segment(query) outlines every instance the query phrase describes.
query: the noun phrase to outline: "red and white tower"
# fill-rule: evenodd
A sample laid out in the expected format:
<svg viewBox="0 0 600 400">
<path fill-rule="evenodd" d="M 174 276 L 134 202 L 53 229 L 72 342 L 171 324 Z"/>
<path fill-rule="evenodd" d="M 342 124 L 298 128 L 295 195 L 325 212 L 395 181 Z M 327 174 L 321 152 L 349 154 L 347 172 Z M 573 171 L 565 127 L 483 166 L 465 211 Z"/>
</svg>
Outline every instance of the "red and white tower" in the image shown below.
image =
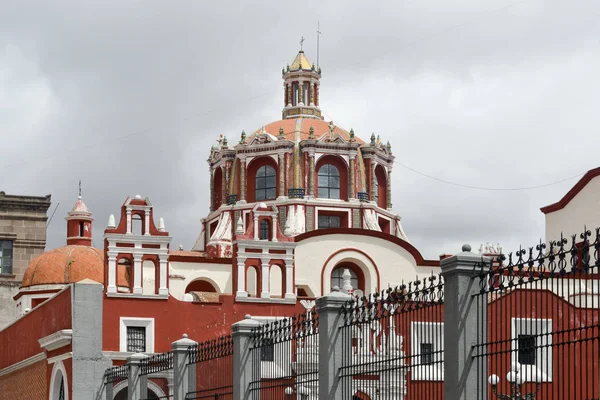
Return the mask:
<svg viewBox="0 0 600 400">
<path fill-rule="evenodd" d="M 67 222 L 67 245 L 92 246 L 92 223 L 94 219 L 91 212 L 88 209 L 82 199 L 81 192 L 79 193 L 78 199 L 72 210 L 67 215 L 65 218 Z"/>
</svg>

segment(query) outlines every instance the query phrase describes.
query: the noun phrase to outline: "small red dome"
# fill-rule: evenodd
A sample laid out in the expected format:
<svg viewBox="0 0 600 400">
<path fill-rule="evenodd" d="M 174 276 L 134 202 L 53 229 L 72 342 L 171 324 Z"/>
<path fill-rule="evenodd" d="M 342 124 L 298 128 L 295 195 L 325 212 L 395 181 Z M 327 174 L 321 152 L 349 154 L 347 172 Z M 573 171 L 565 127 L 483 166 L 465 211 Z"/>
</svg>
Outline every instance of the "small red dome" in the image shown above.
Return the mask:
<svg viewBox="0 0 600 400">
<path fill-rule="evenodd" d="M 66 284 L 78 282 L 84 279 L 90 279 L 104 284 L 104 258 L 103 251 L 98 249 L 86 246 L 68 245 L 48 251 L 35 258 L 29 265 L 24 274 L 21 287 L 27 287 L 37 285 L 60 284 Z"/>
</svg>

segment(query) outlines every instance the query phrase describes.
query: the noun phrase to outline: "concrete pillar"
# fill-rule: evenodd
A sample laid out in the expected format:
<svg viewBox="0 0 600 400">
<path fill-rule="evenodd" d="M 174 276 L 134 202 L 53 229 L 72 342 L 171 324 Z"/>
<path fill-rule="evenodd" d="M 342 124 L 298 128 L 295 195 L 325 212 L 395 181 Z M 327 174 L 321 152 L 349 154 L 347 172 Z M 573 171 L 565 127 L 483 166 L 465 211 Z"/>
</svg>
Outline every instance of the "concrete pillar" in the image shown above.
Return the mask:
<svg viewBox="0 0 600 400">
<path fill-rule="evenodd" d="M 133 276 L 134 274 L 134 280 L 133 293 L 136 294 L 141 294 L 143 293 L 142 284 L 142 256 L 140 255 L 134 255 L 134 266 L 133 264 L 134 271 Z"/>
<path fill-rule="evenodd" d="M 135 353 L 126 360 L 129 367 L 128 380 L 128 400 L 136 400 L 145 399 L 147 396 L 147 375 L 141 375 L 141 364 L 144 359 L 149 358 L 145 354 L 139 353 Z"/>
<path fill-rule="evenodd" d="M 334 400 L 345 400 L 353 397 L 350 391 L 351 385 L 347 385 L 343 388 L 342 382 L 340 378 L 340 369 L 343 365 L 343 354 L 350 355 L 352 343 L 349 335 L 343 335 L 341 328 L 344 324 L 344 318 L 340 311 L 343 306 L 351 299 L 350 295 L 339 291 L 335 291 L 327 295 L 316 299 L 316 310 L 319 316 L 319 353 L 318 357 L 319 369 L 319 397 L 323 399 Z M 343 389 L 348 390 L 348 393 L 343 393 Z"/>
<path fill-rule="evenodd" d="M 260 297 L 263 298 L 270 299 L 270 266 L 268 261 L 263 261 L 261 265 L 261 292 Z"/>
<path fill-rule="evenodd" d="M 126 217 L 127 227 L 126 234 L 131 234 L 132 232 L 132 216 L 131 209 L 127 209 L 126 212 Z"/>
<path fill-rule="evenodd" d="M 258 216 L 255 215 L 254 218 L 254 228 L 253 226 L 254 232 L 254 240 L 259 240 L 259 221 Z"/>
<path fill-rule="evenodd" d="M 97 394 L 101 392 L 104 381 L 104 372 L 112 366 L 112 362 L 102 354 L 102 317 L 102 310 L 104 293 L 102 284 L 87 279 L 72 285 L 72 291 L 72 363 L 72 394 L 71 399 L 96 399 Z"/>
<path fill-rule="evenodd" d="M 463 245 L 461 253 L 440 261 L 444 285 L 444 398 L 460 400 L 474 400 L 486 398 L 488 389 L 485 381 L 478 385 L 477 366 L 473 356 L 472 344 L 487 342 L 487 312 L 480 313 L 478 318 L 477 302 L 474 295 L 480 292 L 479 279 L 472 279 L 474 268 L 484 262 L 489 262 L 489 258 L 472 253 L 470 245 Z"/>
<path fill-rule="evenodd" d="M 245 319 L 232 325 L 233 353 L 233 400 L 259 400 L 259 392 L 254 393 L 254 397 L 250 391 L 250 384 L 255 381 L 259 381 L 259 376 L 254 376 L 257 371 L 260 375 L 260 362 L 259 351 L 252 351 L 252 330 L 261 325 L 258 321 L 252 320 L 250 315 L 246 315 Z"/>
<path fill-rule="evenodd" d="M 189 360 L 188 349 L 192 346 L 196 345 L 198 343 L 190 339 L 185 333 L 181 338 L 171 344 L 173 356 L 174 377 L 173 380 L 173 400 L 185 400 L 188 392 L 192 392 L 196 390 L 196 364 L 188 364 Z"/>
<path fill-rule="evenodd" d="M 144 220 L 144 230 L 143 235 L 145 235 L 149 236 L 150 234 L 150 212 L 149 210 L 145 210 L 144 215 L 145 219 Z"/>
<path fill-rule="evenodd" d="M 114 399 L 113 392 L 113 383 L 111 382 L 106 382 L 105 385 L 105 397 L 104 395 L 105 400 L 112 400 Z"/>
</svg>

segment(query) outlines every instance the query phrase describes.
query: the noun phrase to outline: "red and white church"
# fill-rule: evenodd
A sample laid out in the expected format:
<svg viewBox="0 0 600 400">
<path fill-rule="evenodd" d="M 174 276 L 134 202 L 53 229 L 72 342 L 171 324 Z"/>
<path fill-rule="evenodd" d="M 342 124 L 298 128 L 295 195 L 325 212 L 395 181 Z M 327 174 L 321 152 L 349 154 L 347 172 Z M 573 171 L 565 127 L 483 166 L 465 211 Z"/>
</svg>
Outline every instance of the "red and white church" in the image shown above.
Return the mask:
<svg viewBox="0 0 600 400">
<path fill-rule="evenodd" d="M 439 271 L 439 260 L 426 260 L 409 241 L 403 229 L 400 216 L 392 211 L 392 170 L 394 158 L 390 146 L 373 135 L 366 140 L 322 117 L 320 98 L 321 71 L 300 51 L 292 63 L 282 70 L 284 93 L 282 119 L 265 125 L 233 142 L 222 135 L 208 157 L 210 180 L 210 212 L 202 221 L 197 241 L 190 251 L 171 249 L 171 238 L 162 218 L 155 217 L 151 200 L 138 195 L 127 198 L 116 215 L 108 215 L 102 248 L 92 248 L 92 225 L 94 218 L 81 197 L 67 216 L 66 246 L 50 250 L 33 260 L 26 272 L 19 292 L 15 297 L 15 321 L 0 332 L 0 392 L 11 398 L 61 399 L 82 398 L 86 391 L 76 376 L 80 364 L 96 357 L 99 369 L 122 363 L 134 352 L 158 353 L 170 350 L 170 344 L 185 333 L 198 342 L 229 332 L 230 326 L 248 314 L 255 316 L 288 316 L 304 310 L 299 300 L 311 300 L 343 285 L 343 271 L 348 270 L 353 289 L 369 293 Z M 151 378 L 149 393 L 158 396 L 168 395 L 172 377 L 167 374 Z M 76 344 L 75 337 L 88 327 L 86 347 Z M 90 286 L 102 294 L 97 302 L 86 298 Z M 122 398 L 124 386 L 115 388 L 115 398 Z"/>
</svg>

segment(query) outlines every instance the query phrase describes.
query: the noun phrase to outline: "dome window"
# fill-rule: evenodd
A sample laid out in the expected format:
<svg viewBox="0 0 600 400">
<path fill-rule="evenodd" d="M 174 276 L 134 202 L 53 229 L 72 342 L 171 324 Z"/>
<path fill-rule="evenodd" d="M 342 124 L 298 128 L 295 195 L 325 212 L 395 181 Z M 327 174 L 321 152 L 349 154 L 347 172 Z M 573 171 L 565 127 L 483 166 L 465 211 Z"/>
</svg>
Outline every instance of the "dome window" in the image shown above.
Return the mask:
<svg viewBox="0 0 600 400">
<path fill-rule="evenodd" d="M 269 165 L 262 165 L 258 170 L 256 174 L 255 181 L 255 200 L 258 201 L 276 199 L 277 177 L 275 169 Z"/>
<path fill-rule="evenodd" d="M 325 164 L 319 169 L 318 174 L 318 197 L 322 198 L 335 199 L 340 199 L 340 173 L 338 168 L 331 164 Z"/>
</svg>

